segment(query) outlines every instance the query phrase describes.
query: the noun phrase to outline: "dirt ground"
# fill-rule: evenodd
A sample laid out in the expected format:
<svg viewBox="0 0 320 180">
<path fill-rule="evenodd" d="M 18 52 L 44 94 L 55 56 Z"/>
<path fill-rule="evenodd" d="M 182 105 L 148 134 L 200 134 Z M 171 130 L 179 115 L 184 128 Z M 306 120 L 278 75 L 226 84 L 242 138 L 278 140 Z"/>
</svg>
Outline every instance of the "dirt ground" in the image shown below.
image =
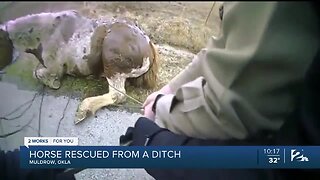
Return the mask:
<svg viewBox="0 0 320 180">
<path fill-rule="evenodd" d="M 204 48 L 209 38 L 214 35 L 215 36 L 219 33 L 220 21 L 218 12 L 221 2 L 165 2 L 134 2 L 78 2 L 78 10 L 84 15 L 91 18 L 100 18 L 123 17 L 137 22 L 155 44 L 158 49 L 160 65 L 157 86 L 155 89 L 149 90 L 131 87 L 127 87 L 127 93 L 142 102 L 144 101 L 148 94 L 160 88 L 181 71 L 186 65 L 190 63 L 196 53 L 202 48 Z M 106 81 L 104 79 L 82 78 L 65 77 L 62 87 L 58 90 L 51 90 L 47 88 L 48 93 L 56 95 L 71 95 L 83 99 L 87 97 L 105 94 L 108 90 Z M 6 69 L 7 75 L 3 78 L 8 81 L 20 81 L 28 85 L 33 85 L 38 83 L 32 78 L 32 70 L 37 61 L 31 60 L 22 60 Z M 34 58 L 26 54 L 23 58 L 28 59 Z M 212 11 L 208 19 L 207 18 L 212 8 Z"/>
</svg>

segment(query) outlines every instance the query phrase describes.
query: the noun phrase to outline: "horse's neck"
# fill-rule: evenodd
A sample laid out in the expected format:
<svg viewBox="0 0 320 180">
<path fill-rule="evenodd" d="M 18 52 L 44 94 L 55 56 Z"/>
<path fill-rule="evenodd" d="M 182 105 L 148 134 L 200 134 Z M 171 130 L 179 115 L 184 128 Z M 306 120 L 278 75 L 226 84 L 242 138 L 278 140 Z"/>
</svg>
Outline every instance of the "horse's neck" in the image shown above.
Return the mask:
<svg viewBox="0 0 320 180">
<path fill-rule="evenodd" d="M 34 48 L 38 47 L 39 44 L 43 37 L 47 34 L 48 36 L 53 33 L 55 29 L 53 25 L 53 23 L 54 17 L 53 17 L 49 15 L 42 15 L 42 17 L 40 13 L 40 15 L 31 15 L 19 18 L 15 20 L 10 21 L 6 23 L 6 28 L 15 47 L 23 51 L 30 48 Z"/>
</svg>

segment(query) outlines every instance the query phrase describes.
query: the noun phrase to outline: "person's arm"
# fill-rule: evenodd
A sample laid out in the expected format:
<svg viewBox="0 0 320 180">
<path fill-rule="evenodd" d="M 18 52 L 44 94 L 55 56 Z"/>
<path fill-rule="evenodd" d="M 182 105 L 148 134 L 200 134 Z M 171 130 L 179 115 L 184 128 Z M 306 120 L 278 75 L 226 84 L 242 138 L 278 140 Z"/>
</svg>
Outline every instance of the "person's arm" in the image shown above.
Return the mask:
<svg viewBox="0 0 320 180">
<path fill-rule="evenodd" d="M 281 129 L 272 135 L 263 133 L 258 133 L 243 140 L 233 139 L 226 140 L 212 139 L 205 140 L 177 134 L 172 132 L 167 129 L 161 128 L 149 119 L 142 117 L 138 119 L 133 127 L 129 127 L 124 135 L 120 136 L 120 144 L 130 146 L 260 146 L 272 146 L 277 145 L 281 146 L 286 145 L 292 146 L 299 145 L 316 145 L 319 141 L 319 137 L 314 137 L 312 141 L 304 139 L 306 135 L 309 137 L 315 134 L 319 135 L 319 126 L 312 127 L 312 132 L 309 127 L 308 131 L 303 131 L 305 125 L 309 126 L 318 120 L 319 120 L 319 113 L 313 114 L 314 116 L 307 115 L 297 109 L 288 119 Z M 275 179 L 280 180 L 291 179 L 299 175 L 302 175 L 308 179 L 311 179 L 319 175 L 319 171 L 315 170 L 251 170 L 240 169 L 238 170 L 200 169 L 155 169 L 145 168 L 148 173 L 157 180 L 178 179 L 219 179 L 223 178 L 232 179 L 238 179 L 238 177 L 245 177 L 248 179 L 265 179 L 270 180 Z M 303 103 L 302 107 L 310 108 L 310 104 Z M 318 99 L 317 94 L 311 94 Z M 312 105 L 315 110 L 317 106 Z M 310 123 L 311 118 L 314 122 Z M 304 126 L 299 125 L 303 122 Z M 313 86 L 317 86 L 318 83 Z"/>
<path fill-rule="evenodd" d="M 192 62 L 187 65 L 184 70 L 183 70 L 176 76 L 171 80 L 169 81 L 168 86 L 170 87 L 171 93 L 173 93 L 177 91 L 182 85 L 188 82 L 192 81 L 198 77 L 201 76 L 201 71 L 199 59 L 197 55 L 193 58 Z"/>
<path fill-rule="evenodd" d="M 317 17 L 312 7 L 306 2 L 289 3 L 277 2 L 260 3 L 224 3 L 224 17 L 222 25 L 222 35 L 216 39 L 212 38 L 207 48 L 202 50 L 197 56 L 198 60 L 197 66 L 203 75 L 203 83 L 198 79 L 187 83 L 178 88 L 175 94 L 162 96 L 157 103 L 155 122 L 161 127 L 166 128 L 173 132 L 187 135 L 221 131 L 226 138 L 232 137 L 243 138 L 249 134 L 260 129 L 267 129 L 274 130 L 279 128 L 285 118 L 293 109 L 298 88 L 295 89 L 291 87 L 299 87 L 306 69 L 311 62 L 319 46 Z M 184 114 L 200 109 L 204 108 L 208 116 L 195 115 L 189 118 L 169 118 L 172 110 L 180 111 Z"/>
<path fill-rule="evenodd" d="M 200 76 L 200 66 L 199 60 L 197 56 L 195 56 L 191 63 L 189 63 L 187 67 L 183 70 L 168 83 L 159 90 L 154 92 L 148 96 L 143 104 L 144 112 L 144 116 L 148 118 L 153 120 L 155 119 L 155 115 L 153 111 L 152 110 L 152 106 L 153 106 L 155 102 L 155 98 L 160 94 L 167 95 L 171 95 L 174 93 L 184 84 L 195 79 Z"/>
<path fill-rule="evenodd" d="M 149 119 L 142 117 L 137 120 L 134 127 L 129 127 L 124 135 L 120 137 L 120 144 L 124 145 L 135 146 L 214 146 L 218 146 L 239 145 L 243 146 L 247 145 L 268 144 L 268 142 L 261 139 L 258 140 L 244 141 L 234 139 L 226 141 L 213 139 L 209 140 L 204 140 L 176 134 L 166 129 L 161 128 Z M 182 179 L 186 180 L 201 179 L 205 180 L 220 179 L 222 178 L 227 179 L 236 179 L 239 177 L 246 177 L 246 179 L 263 179 L 266 177 L 274 177 L 267 180 L 277 179 L 281 180 L 280 176 L 275 172 L 271 170 L 236 170 L 202 169 L 155 169 L 145 168 L 145 169 L 149 175 L 158 180 Z"/>
</svg>

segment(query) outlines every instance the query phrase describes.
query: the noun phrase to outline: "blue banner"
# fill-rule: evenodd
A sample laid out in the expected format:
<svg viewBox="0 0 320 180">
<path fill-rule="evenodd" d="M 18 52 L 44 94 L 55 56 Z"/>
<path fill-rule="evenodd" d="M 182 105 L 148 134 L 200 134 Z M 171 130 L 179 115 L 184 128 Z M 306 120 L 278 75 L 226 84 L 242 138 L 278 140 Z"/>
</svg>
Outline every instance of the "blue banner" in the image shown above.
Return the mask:
<svg viewBox="0 0 320 180">
<path fill-rule="evenodd" d="M 181 146 L 177 147 L 173 146 L 135 146 L 131 147 L 123 146 L 31 146 L 28 148 L 21 145 L 20 162 L 21 168 L 232 168 L 236 169 L 247 168 L 263 169 L 268 168 L 320 168 L 320 146 L 200 146 Z"/>
</svg>

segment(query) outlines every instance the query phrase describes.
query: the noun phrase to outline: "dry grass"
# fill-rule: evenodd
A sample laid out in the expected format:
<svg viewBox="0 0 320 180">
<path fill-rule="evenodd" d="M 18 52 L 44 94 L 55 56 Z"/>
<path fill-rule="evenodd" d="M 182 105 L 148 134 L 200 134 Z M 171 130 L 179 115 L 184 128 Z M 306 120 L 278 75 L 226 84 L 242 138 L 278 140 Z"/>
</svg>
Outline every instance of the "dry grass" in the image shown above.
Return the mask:
<svg viewBox="0 0 320 180">
<path fill-rule="evenodd" d="M 80 11 L 86 16 L 96 18 L 124 17 L 138 22 L 138 23 L 155 43 L 160 44 L 167 44 L 173 46 L 187 49 L 192 52 L 196 53 L 205 46 L 210 36 L 215 35 L 218 31 L 219 24 L 218 13 L 218 9 L 219 5 L 216 5 L 212 14 L 211 13 L 211 18 L 207 26 L 205 25 L 205 21 L 213 3 L 205 2 L 207 3 L 178 3 L 174 2 L 154 3 L 143 3 L 139 2 L 135 3 L 126 3 L 122 2 L 118 3 L 107 3 L 90 3 Z"/>
</svg>

